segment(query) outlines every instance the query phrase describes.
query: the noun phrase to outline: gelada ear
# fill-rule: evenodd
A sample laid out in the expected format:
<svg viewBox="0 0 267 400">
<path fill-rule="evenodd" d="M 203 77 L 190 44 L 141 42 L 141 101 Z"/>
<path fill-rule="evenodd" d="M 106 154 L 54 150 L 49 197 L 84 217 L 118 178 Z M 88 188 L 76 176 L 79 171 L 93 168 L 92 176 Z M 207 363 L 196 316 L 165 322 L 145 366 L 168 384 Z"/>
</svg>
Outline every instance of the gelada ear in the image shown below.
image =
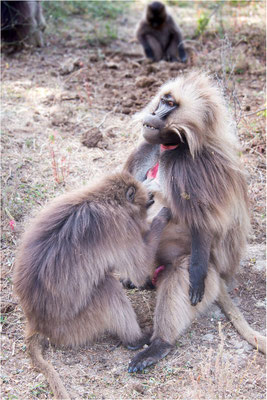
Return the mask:
<svg viewBox="0 0 267 400">
<path fill-rule="evenodd" d="M 130 186 L 127 190 L 126 194 L 126 198 L 129 202 L 133 203 L 133 202 L 135 198 L 136 188 L 134 186 Z"/>
</svg>

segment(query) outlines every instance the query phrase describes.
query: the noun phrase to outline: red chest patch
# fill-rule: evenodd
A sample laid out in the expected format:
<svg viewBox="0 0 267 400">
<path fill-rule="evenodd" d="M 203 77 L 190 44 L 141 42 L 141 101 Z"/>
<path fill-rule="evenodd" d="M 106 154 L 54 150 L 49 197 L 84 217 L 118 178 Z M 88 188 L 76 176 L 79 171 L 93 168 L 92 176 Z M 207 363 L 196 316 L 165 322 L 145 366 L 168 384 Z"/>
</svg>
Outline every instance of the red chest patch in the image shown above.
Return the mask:
<svg viewBox="0 0 267 400">
<path fill-rule="evenodd" d="M 159 167 L 159 161 L 155 166 L 148 170 L 147 175 L 147 179 L 155 179 L 157 176 L 158 171 Z"/>
<path fill-rule="evenodd" d="M 155 165 L 155 166 L 148 170 L 147 175 L 147 179 L 156 179 L 158 172 L 159 167 L 159 163 L 158 161 Z M 177 148 L 178 147 L 178 143 L 177 145 L 165 145 L 161 144 L 160 147 L 160 151 L 161 153 L 167 150 L 172 150 Z"/>
</svg>

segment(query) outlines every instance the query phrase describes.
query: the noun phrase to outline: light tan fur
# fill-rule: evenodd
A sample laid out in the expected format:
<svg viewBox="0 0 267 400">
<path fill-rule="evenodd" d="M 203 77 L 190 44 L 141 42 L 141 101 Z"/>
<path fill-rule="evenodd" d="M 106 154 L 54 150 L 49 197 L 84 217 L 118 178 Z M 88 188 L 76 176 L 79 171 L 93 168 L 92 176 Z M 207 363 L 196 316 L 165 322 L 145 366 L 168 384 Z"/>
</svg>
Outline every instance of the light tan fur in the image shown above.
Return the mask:
<svg viewBox="0 0 267 400">
<path fill-rule="evenodd" d="M 166 117 L 162 135 L 166 132 L 175 132 L 180 141 L 176 150 L 160 152 L 159 145 L 149 144 L 144 142 L 130 155 L 125 168 L 144 183 L 149 191 L 153 192 L 156 202 L 150 210 L 150 219 L 163 204 L 172 210 L 173 219 L 164 230 L 157 255 L 159 265 L 163 264 L 168 266 L 159 278 L 157 288 L 157 304 L 155 312 L 153 339 L 161 338 L 166 342 L 172 344 L 190 324 L 197 315 L 202 312 L 216 300 L 242 336 L 262 352 L 266 353 L 266 338 L 250 328 L 244 317 L 233 303 L 223 283 L 232 278 L 237 271 L 245 248 L 250 227 L 247 194 L 246 177 L 241 165 L 239 155 L 239 144 L 234 125 L 217 85 L 206 75 L 197 71 L 170 81 L 161 87 L 158 93 L 138 117 L 142 121 L 148 114 L 153 116 L 161 98 L 169 95 L 179 105 Z M 205 282 L 205 292 L 202 301 L 195 306 L 190 305 L 189 292 L 189 271 L 191 248 L 191 228 L 196 226 L 199 231 L 207 232 L 212 237 L 208 273 Z M 159 171 L 156 179 L 146 179 L 147 171 L 154 166 L 159 161 Z M 133 360 L 133 366 L 142 359 L 141 354 Z"/>
</svg>

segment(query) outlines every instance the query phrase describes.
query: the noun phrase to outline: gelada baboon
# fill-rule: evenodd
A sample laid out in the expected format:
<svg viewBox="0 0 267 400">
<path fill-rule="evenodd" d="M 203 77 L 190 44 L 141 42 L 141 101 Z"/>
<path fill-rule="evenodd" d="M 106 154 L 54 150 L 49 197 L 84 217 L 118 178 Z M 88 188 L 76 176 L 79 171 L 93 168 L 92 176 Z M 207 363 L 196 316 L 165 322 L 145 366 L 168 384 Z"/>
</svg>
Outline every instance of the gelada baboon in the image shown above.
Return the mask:
<svg viewBox="0 0 267 400">
<path fill-rule="evenodd" d="M 250 328 L 240 311 L 235 307 L 224 285 L 236 272 L 246 244 L 249 228 L 248 202 L 246 181 L 237 152 L 238 144 L 233 125 L 218 89 L 207 76 L 198 72 L 194 72 L 186 76 L 178 78 L 164 85 L 141 115 L 145 140 L 130 156 L 124 167 L 139 180 L 144 182 L 149 190 L 154 193 L 155 203 L 150 211 L 163 204 L 171 209 L 172 219 L 163 232 L 157 255 L 157 265 L 165 266 L 165 270 L 157 277 L 157 301 L 154 319 L 154 329 L 150 346 L 135 357 L 130 364 L 129 372 L 138 371 L 156 362 L 168 353 L 181 333 L 187 328 L 195 317 L 212 303 L 217 300 L 238 331 L 250 343 L 262 351 L 266 352 L 266 339 Z"/>
<path fill-rule="evenodd" d="M 46 26 L 45 20 L 42 11 L 41 1 L 1 1 L 1 40 L 7 44 L 16 46 L 16 49 L 25 42 L 36 46 L 43 47 L 44 44 L 42 32 Z"/>
<path fill-rule="evenodd" d="M 129 278 L 138 286 L 143 284 L 152 271 L 156 252 L 162 231 L 170 219 L 170 212 L 166 207 L 161 210 L 150 226 L 146 221 L 147 208 L 153 203 L 141 183 L 137 182 L 128 172 L 120 174 L 114 174 L 97 185 L 69 193 L 57 198 L 39 214 L 25 234 L 16 260 L 14 276 L 14 287 L 26 316 L 26 342 L 29 353 L 35 367 L 41 370 L 48 380 L 57 398 L 69 398 L 67 393 L 59 377 L 51 365 L 44 360 L 41 352 L 43 338 L 49 338 L 52 344 L 74 347 L 93 340 L 106 331 L 117 335 L 125 345 L 132 349 L 139 348 L 149 341 L 148 335 L 142 334 L 133 309 L 120 283 L 112 273 L 117 271 L 125 278 Z"/>
<path fill-rule="evenodd" d="M 166 9 L 165 5 L 160 2 L 156 1 L 148 5 L 146 10 L 146 14 L 144 18 L 140 23 L 137 30 L 137 39 L 143 47 L 146 57 L 156 62 L 161 60 L 172 61 L 178 61 L 178 56 L 182 62 L 187 62 L 187 55 L 184 48 L 182 35 L 180 29 Z"/>
</svg>

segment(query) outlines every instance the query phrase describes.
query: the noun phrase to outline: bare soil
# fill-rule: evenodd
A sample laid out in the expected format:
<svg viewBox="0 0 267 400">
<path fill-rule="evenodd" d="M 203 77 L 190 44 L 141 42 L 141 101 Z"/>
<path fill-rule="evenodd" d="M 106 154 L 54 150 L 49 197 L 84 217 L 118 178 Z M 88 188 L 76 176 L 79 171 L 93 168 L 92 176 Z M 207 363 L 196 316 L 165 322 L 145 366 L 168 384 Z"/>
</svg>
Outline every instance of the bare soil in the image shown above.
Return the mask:
<svg viewBox="0 0 267 400">
<path fill-rule="evenodd" d="M 59 25 L 56 30 L 50 21 L 46 34 L 46 46 L 42 49 L 27 49 L 11 56 L 1 55 L 2 71 L 2 253 L 3 265 L 1 279 L 2 289 L 1 316 L 2 338 L 2 399 L 49 399 L 52 395 L 43 375 L 33 370 L 28 359 L 24 342 L 24 316 L 13 292 L 12 275 L 15 254 L 20 236 L 27 222 L 48 200 L 65 191 L 80 186 L 120 168 L 139 139 L 139 131 L 130 124 L 131 117 L 145 106 L 162 83 L 194 68 L 206 71 L 220 78 L 237 119 L 243 154 L 241 158 L 248 173 L 252 228 L 248 250 L 232 291 L 235 300 L 251 325 L 264 334 L 266 309 L 265 296 L 265 118 L 263 110 L 265 99 L 265 4 L 258 1 L 248 6 L 241 8 L 226 7 L 223 20 L 228 39 L 222 39 L 218 33 L 217 21 L 213 20 L 201 38 L 192 40 L 198 17 L 197 7 L 171 8 L 183 30 L 190 56 L 188 64 L 160 62 L 154 65 L 145 60 L 139 44 L 133 41 L 134 28 L 142 12 L 140 4 L 134 3 L 128 16 L 124 15 L 116 21 L 119 27 L 118 38 L 107 45 L 89 46 L 85 37 L 93 24 L 88 16 L 74 16 L 68 20 L 68 26 Z M 264 399 L 266 395 L 265 376 L 265 357 L 254 349 L 241 338 L 215 304 L 208 312 L 196 321 L 179 339 L 175 350 L 153 368 L 146 369 L 142 374 L 127 374 L 127 364 L 134 354 L 121 346 L 117 346 L 118 340 L 108 335 L 101 338 L 94 345 L 76 350 L 48 349 L 45 355 L 57 369 L 73 398 L 102 399 Z M 155 292 L 133 290 L 128 292 L 142 326 L 152 325 Z"/>
</svg>

